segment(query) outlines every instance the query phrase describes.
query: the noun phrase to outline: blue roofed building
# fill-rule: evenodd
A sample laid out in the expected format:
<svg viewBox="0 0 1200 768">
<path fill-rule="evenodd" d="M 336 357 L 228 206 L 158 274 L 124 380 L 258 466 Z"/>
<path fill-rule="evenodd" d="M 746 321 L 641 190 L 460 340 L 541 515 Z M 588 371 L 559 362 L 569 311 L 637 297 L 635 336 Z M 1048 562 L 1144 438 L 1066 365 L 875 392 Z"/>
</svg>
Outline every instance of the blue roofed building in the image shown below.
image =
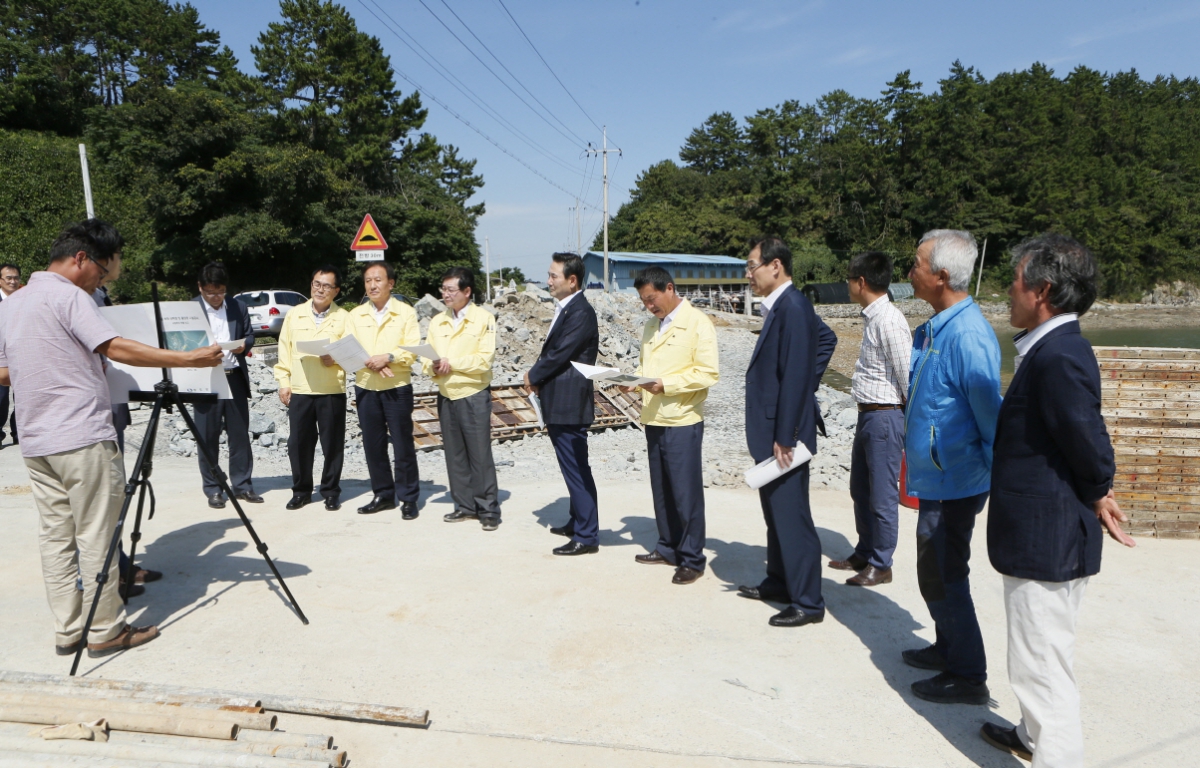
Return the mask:
<svg viewBox="0 0 1200 768">
<path fill-rule="evenodd" d="M 744 294 L 747 284 L 744 260 L 727 256 L 683 254 L 668 254 L 609 251 L 610 282 L 612 290 L 632 289 L 638 273 L 650 266 L 659 266 L 671 273 L 678 291 L 682 294 Z M 588 250 L 583 257 L 586 275 L 585 286 L 598 288 L 603 287 L 604 275 L 604 254 Z"/>
</svg>

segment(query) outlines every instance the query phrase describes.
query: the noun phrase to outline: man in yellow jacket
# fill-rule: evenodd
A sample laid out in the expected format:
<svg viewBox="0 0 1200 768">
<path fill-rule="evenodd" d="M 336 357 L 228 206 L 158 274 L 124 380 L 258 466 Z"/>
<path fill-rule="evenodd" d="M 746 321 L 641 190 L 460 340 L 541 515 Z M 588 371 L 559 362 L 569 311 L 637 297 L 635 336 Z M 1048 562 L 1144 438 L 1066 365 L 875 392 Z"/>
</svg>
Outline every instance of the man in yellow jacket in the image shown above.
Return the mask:
<svg viewBox="0 0 1200 768">
<path fill-rule="evenodd" d="M 415 356 L 399 347 L 419 345 L 420 333 L 415 309 L 391 297 L 397 275 L 391 263 L 371 262 L 364 271 L 364 287 L 369 300 L 349 312 L 345 332 L 356 337 L 370 356 L 363 368 L 355 372 L 355 399 L 374 499 L 358 510 L 358 514 L 371 514 L 401 506 L 403 519 L 410 520 L 418 517 L 419 476 L 413 436 L 411 370 Z M 389 436 L 394 455 L 394 467 L 388 467 L 388 448 Z"/>
<path fill-rule="evenodd" d="M 293 498 L 286 505 L 287 510 L 295 510 L 309 504 L 314 489 L 313 470 L 316 444 L 319 438 L 324 458 L 320 489 L 326 510 L 340 509 L 340 480 L 344 457 L 346 422 L 345 372 L 328 356 L 303 353 L 296 349 L 297 342 L 322 339 L 332 343 L 344 337 L 348 313 L 334 303 L 340 291 L 341 272 L 333 265 L 326 265 L 313 272 L 311 284 L 312 299 L 290 310 L 285 317 L 278 339 L 278 361 L 274 367 L 279 399 L 288 410 L 290 433 L 288 451 L 291 466 Z"/>
<path fill-rule="evenodd" d="M 702 576 L 705 568 L 705 507 L 702 466 L 703 409 L 709 388 L 718 382 L 718 352 L 715 329 L 709 318 L 676 293 L 671 274 L 658 266 L 641 271 L 634 284 L 646 309 L 655 316 L 644 327 L 637 375 L 656 380 L 642 387 L 643 405 L 640 418 L 645 427 L 652 492 L 659 535 L 657 546 L 652 552 L 634 557 L 638 563 L 675 565 L 674 584 L 691 584 Z"/>
<path fill-rule="evenodd" d="M 458 267 L 446 271 L 442 278 L 441 296 L 448 309 L 430 319 L 426 341 L 440 355 L 433 368 L 433 377 L 439 389 L 438 410 L 451 496 L 456 509 L 443 517 L 448 523 L 478 518 L 484 531 L 496 531 L 500 522 L 497 479 L 491 447 L 491 382 L 496 343 L 495 319 L 489 312 L 473 303 L 474 275 L 470 269 Z"/>
</svg>

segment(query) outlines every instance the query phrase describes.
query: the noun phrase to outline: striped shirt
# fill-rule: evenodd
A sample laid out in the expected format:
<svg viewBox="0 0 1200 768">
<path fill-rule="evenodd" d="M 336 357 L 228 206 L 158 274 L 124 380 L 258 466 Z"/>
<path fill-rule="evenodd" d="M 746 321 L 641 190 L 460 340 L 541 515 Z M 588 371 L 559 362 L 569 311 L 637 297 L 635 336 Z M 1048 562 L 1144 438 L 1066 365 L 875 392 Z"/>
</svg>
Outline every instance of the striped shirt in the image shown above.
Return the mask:
<svg viewBox="0 0 1200 768">
<path fill-rule="evenodd" d="M 854 370 L 851 394 L 858 404 L 902 404 L 906 402 L 906 392 L 912 344 L 912 334 L 904 315 L 891 302 L 886 294 L 865 307 L 861 314 L 865 320 L 862 343 L 859 357 Z"/>
</svg>

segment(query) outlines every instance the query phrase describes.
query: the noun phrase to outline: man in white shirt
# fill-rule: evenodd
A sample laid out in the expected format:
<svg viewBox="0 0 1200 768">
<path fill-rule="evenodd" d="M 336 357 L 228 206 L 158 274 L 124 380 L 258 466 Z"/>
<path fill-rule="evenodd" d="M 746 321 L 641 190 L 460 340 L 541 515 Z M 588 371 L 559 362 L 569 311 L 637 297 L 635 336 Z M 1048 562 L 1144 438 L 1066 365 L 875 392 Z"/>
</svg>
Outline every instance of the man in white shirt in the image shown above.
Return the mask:
<svg viewBox="0 0 1200 768">
<path fill-rule="evenodd" d="M 844 560 L 830 560 L 830 568 L 857 572 L 845 582 L 852 586 L 872 587 L 892 581 L 892 556 L 897 545 L 899 496 L 898 480 L 904 443 L 904 410 L 912 336 L 904 315 L 891 303 L 887 293 L 893 271 L 893 258 L 881 252 L 865 252 L 855 256 L 848 266 L 848 282 L 851 298 L 863 308 L 864 325 L 862 345 L 853 376 L 852 393 L 859 411 L 852 452 L 850 491 L 853 500 L 858 540 L 854 553 Z"/>
<path fill-rule="evenodd" d="M 200 436 L 212 456 L 220 457 L 220 434 L 224 426 L 229 450 L 229 485 L 238 500 L 262 504 L 263 498 L 254 492 L 252 484 L 253 458 L 249 430 L 250 379 L 246 364 L 246 355 L 253 347 L 255 338 L 247 309 L 237 298 L 227 297 L 228 272 L 221 262 L 210 262 L 201 271 L 198 279 L 200 295 L 196 297 L 204 310 L 216 343 L 243 340 L 239 348 L 225 351 L 222 363 L 232 395 L 231 399 L 195 405 L 195 420 Z M 226 500 L 213 468 L 209 467 L 202 454 L 197 453 L 204 491 L 211 508 L 224 508 Z"/>
<path fill-rule="evenodd" d="M 15 413 L 13 411 L 10 422 L 10 388 L 6 386 L 0 386 L 0 448 L 3 447 L 4 432 L 5 424 L 9 424 L 9 430 L 12 436 L 12 445 L 19 445 Z M 21 287 L 21 272 L 19 266 L 9 263 L 0 265 L 0 303 L 5 300 Z"/>
</svg>

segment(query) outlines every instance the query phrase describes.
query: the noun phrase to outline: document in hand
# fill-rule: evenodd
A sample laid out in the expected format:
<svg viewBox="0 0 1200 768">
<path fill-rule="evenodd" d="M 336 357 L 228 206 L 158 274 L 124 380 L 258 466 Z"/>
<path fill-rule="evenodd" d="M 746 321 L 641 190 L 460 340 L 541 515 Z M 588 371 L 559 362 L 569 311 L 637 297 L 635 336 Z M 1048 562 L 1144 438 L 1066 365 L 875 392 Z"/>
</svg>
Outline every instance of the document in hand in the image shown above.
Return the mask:
<svg viewBox="0 0 1200 768">
<path fill-rule="evenodd" d="M 342 367 L 346 372 L 356 372 L 364 367 L 369 356 L 359 341 L 353 336 L 347 336 L 324 347 L 324 353 L 330 355 L 338 365 Z"/>
<path fill-rule="evenodd" d="M 529 396 L 529 401 L 536 415 L 538 428 L 544 428 L 545 426 L 540 400 L 537 394 L 531 393 Z"/>
<path fill-rule="evenodd" d="M 744 473 L 746 481 L 751 489 L 758 489 L 804 464 L 812 459 L 812 455 L 803 443 L 797 443 L 794 449 L 791 463 L 788 468 L 784 469 L 779 466 L 778 462 L 774 456 L 770 457 Z"/>
<path fill-rule="evenodd" d="M 430 344 L 422 344 L 411 346 L 401 346 L 400 348 L 416 355 L 422 357 L 435 361 L 442 358 Z"/>
<path fill-rule="evenodd" d="M 322 339 L 306 340 L 296 342 L 296 348 L 299 353 L 320 356 L 327 354 L 325 348 L 331 341 L 327 338 Z"/>
<path fill-rule="evenodd" d="M 583 375 L 587 378 L 596 381 L 601 381 L 626 387 L 641 386 L 654 383 L 655 379 L 646 378 L 622 373 L 617 369 L 583 364 L 576 362 L 572 362 L 573 366 Z"/>
<path fill-rule="evenodd" d="M 237 340 L 226 342 L 218 342 L 218 343 L 222 350 L 229 351 L 236 350 L 243 346 L 245 340 Z"/>
</svg>

